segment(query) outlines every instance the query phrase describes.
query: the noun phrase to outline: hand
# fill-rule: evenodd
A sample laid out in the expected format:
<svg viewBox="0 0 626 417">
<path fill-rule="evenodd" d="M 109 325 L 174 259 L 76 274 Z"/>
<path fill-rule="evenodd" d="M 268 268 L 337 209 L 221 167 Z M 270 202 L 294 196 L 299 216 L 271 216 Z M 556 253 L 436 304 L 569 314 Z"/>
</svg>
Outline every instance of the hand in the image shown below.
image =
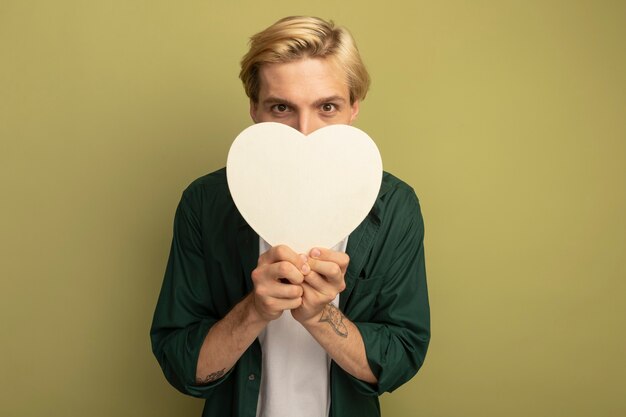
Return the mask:
<svg viewBox="0 0 626 417">
<path fill-rule="evenodd" d="M 346 253 L 320 248 L 315 248 L 310 251 L 307 262 L 310 267 L 310 272 L 304 273 L 304 279 L 301 285 L 303 290 L 301 305 L 292 311 L 293 317 L 303 324 L 314 320 L 319 321 L 323 309 L 336 298 L 337 295 L 345 289 L 345 275 L 349 262 L 349 257 Z"/>
<path fill-rule="evenodd" d="M 255 309 L 263 320 L 269 321 L 279 318 L 284 310 L 297 309 L 302 303 L 304 274 L 310 273 L 310 268 L 306 261 L 306 256 L 297 254 L 290 248 L 284 245 L 271 248 L 260 256 L 256 267 L 252 272 L 251 276 L 254 287 L 253 296 Z"/>
</svg>

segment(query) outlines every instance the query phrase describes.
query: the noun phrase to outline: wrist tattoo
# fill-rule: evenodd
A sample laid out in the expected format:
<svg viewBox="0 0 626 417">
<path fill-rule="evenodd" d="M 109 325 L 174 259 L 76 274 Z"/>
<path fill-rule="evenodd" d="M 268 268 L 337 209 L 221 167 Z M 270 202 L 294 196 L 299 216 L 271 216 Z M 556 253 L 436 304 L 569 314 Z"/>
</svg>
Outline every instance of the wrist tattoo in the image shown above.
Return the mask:
<svg viewBox="0 0 626 417">
<path fill-rule="evenodd" d="M 319 322 L 326 322 L 330 325 L 337 335 L 346 338 L 348 335 L 348 330 L 346 326 L 343 322 L 344 316 L 338 308 L 331 304 L 327 304 L 322 311 L 322 315 Z"/>
<path fill-rule="evenodd" d="M 210 374 L 204 378 L 197 378 L 196 381 L 197 384 L 207 384 L 214 381 L 218 379 L 224 375 L 226 370 L 224 369 L 221 370 Z"/>
</svg>

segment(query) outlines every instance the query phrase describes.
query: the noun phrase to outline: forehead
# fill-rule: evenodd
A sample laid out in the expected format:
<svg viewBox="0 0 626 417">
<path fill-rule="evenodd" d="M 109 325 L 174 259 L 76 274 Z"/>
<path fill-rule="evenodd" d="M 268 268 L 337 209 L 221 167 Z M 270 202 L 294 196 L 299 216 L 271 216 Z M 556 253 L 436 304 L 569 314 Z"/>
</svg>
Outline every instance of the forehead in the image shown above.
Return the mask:
<svg viewBox="0 0 626 417">
<path fill-rule="evenodd" d="M 334 59 L 314 58 L 306 58 L 285 63 L 264 64 L 259 71 L 260 88 L 259 93 L 259 99 L 270 96 L 282 97 L 291 99 L 298 98 L 303 99 L 307 98 L 314 99 L 320 97 L 335 95 L 349 97 L 349 88 L 345 72 L 336 63 Z"/>
</svg>

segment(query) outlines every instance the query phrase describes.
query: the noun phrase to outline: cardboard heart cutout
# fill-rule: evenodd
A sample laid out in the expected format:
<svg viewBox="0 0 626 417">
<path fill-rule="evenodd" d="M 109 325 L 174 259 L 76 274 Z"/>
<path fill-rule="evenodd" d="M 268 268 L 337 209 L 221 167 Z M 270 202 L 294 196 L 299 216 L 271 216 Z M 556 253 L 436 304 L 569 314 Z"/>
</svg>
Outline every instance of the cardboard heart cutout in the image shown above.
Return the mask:
<svg viewBox="0 0 626 417">
<path fill-rule="evenodd" d="M 346 125 L 330 125 L 319 129 L 307 136 L 286 125 L 278 123 L 261 123 L 250 126 L 240 133 L 231 146 L 227 161 L 227 181 L 233 199 L 242 216 L 255 231 L 272 246 L 286 244 L 298 253 L 306 253 L 313 247 L 331 248 L 351 233 L 369 213 L 377 197 L 382 179 L 382 160 L 377 147 L 370 137 L 359 129 Z"/>
</svg>

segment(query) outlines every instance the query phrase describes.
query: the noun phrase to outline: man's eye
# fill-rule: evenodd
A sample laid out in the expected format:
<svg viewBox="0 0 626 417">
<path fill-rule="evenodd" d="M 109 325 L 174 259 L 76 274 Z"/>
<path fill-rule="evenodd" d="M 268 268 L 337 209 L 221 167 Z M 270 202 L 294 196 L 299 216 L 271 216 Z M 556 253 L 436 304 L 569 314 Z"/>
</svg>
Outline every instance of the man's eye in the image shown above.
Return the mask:
<svg viewBox="0 0 626 417">
<path fill-rule="evenodd" d="M 330 103 L 326 103 L 321 106 L 321 110 L 324 112 L 331 112 L 336 110 L 336 106 L 334 104 Z"/>
<path fill-rule="evenodd" d="M 272 110 L 276 112 L 281 113 L 285 112 L 288 110 L 288 106 L 285 104 L 277 104 L 273 106 L 272 105 Z"/>
</svg>

